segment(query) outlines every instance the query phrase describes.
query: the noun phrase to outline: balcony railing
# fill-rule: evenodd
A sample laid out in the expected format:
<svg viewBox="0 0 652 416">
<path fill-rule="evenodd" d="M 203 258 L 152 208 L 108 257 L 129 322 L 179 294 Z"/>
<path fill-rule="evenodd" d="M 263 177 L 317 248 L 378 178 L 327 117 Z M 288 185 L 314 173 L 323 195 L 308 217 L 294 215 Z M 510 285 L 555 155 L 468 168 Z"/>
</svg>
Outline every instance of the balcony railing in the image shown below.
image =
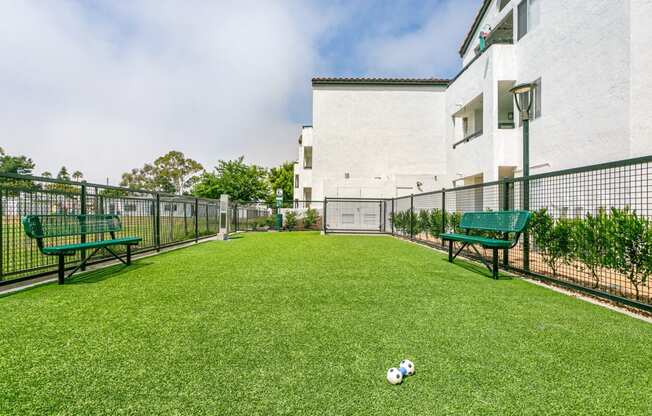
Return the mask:
<svg viewBox="0 0 652 416">
<path fill-rule="evenodd" d="M 459 145 L 463 143 L 466 143 L 478 137 L 482 136 L 483 132 L 483 130 L 479 130 L 466 136 L 466 137 L 459 141 L 453 144 L 453 149 L 454 149 Z"/>
</svg>

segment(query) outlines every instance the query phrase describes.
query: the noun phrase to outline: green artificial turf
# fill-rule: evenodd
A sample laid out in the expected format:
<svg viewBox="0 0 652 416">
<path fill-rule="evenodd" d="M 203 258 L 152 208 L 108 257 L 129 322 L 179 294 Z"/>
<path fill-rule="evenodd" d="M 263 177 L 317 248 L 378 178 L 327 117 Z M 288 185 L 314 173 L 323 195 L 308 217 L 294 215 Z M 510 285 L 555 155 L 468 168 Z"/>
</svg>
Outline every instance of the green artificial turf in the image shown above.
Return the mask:
<svg viewBox="0 0 652 416">
<path fill-rule="evenodd" d="M 139 415 L 158 414 L 327 415 L 416 415 L 463 414 L 491 415 L 652 414 L 652 325 L 517 279 L 491 280 L 487 271 L 463 262 L 448 264 L 443 254 L 389 237 L 325 236 L 314 233 L 247 234 L 227 242 L 211 242 L 136 261 L 132 267 L 92 272 L 63 286 L 47 285 L 0 298 L 0 414 Z M 387 385 L 384 372 L 405 357 L 414 361 L 418 373 L 399 386 Z"/>
</svg>

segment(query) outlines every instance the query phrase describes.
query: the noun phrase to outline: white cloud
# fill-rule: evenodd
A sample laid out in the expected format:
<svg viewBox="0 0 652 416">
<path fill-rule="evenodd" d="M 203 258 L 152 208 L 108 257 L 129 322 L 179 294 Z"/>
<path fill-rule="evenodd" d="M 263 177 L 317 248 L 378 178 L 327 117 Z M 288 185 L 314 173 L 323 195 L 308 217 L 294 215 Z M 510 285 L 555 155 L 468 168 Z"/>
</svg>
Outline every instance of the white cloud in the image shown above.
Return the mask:
<svg viewBox="0 0 652 416">
<path fill-rule="evenodd" d="M 397 35 L 390 32 L 386 34 L 368 39 L 361 43 L 358 52 L 365 63 L 366 72 L 373 76 L 394 76 L 401 77 L 406 75 L 416 77 L 446 77 L 456 73 L 460 68 L 459 47 L 471 24 L 480 4 L 480 0 L 451 0 L 441 3 L 428 18 L 425 24 L 416 30 Z"/>
<path fill-rule="evenodd" d="M 116 184 L 121 173 L 153 159 L 171 149 L 180 150 L 210 168 L 220 159 L 229 159 L 244 154 L 248 161 L 270 166 L 295 157 L 298 125 L 310 121 L 310 77 L 336 66 L 320 55 L 319 45 L 344 25 L 356 27 L 365 7 L 373 12 L 374 2 L 361 6 L 346 2 L 322 4 L 300 0 L 183 1 L 153 0 L 75 2 L 71 1 L 24 1 L 0 1 L 0 145 L 12 154 L 26 154 L 37 162 L 37 173 L 47 170 L 55 173 L 61 165 L 82 170 L 90 181 L 103 182 L 107 176 Z M 457 63 L 456 48 L 477 7 L 478 0 L 456 0 L 439 9 L 424 26 L 405 34 L 392 34 L 405 15 L 392 16 L 396 22 L 383 22 L 390 29 L 376 31 L 354 48 L 354 59 L 362 70 L 355 75 L 433 76 Z"/>
<path fill-rule="evenodd" d="M 115 182 L 121 172 L 140 165 L 171 149 L 180 150 L 210 167 L 220 158 L 230 158 L 243 154 L 251 161 L 271 165 L 295 156 L 297 125 L 287 118 L 288 107 L 300 88 L 308 85 L 318 55 L 313 45 L 321 30 L 312 11 L 299 2 L 176 2 L 154 1 L 97 3 L 92 8 L 71 2 L 26 2 L 3 2 L 0 8 L 0 90 L 4 91 L 0 105 L 0 145 L 12 153 L 28 154 L 37 161 L 37 173 L 45 170 L 56 171 L 63 163 L 70 169 L 81 169 L 90 180 L 101 181 L 108 175 Z"/>
</svg>

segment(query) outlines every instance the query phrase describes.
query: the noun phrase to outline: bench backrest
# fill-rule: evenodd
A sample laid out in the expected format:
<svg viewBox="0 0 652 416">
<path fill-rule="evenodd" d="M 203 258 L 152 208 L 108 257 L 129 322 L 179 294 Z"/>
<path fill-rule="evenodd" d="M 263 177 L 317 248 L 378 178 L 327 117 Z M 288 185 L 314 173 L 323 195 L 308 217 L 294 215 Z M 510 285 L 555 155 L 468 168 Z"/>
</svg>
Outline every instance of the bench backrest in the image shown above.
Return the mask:
<svg viewBox="0 0 652 416">
<path fill-rule="evenodd" d="M 491 231 L 507 233 L 521 233 L 527 225 L 531 215 L 530 211 L 488 211 L 486 212 L 468 212 L 463 214 L 460 224 L 460 228 L 464 229 L 473 230 Z"/>
<path fill-rule="evenodd" d="M 27 235 L 32 238 L 42 239 L 44 238 L 80 235 L 86 234 L 109 233 L 117 232 L 122 230 L 121 221 L 117 215 L 101 214 L 74 215 L 60 214 L 50 214 L 48 215 L 35 215 L 23 216 L 22 221 L 23 227 Z"/>
</svg>

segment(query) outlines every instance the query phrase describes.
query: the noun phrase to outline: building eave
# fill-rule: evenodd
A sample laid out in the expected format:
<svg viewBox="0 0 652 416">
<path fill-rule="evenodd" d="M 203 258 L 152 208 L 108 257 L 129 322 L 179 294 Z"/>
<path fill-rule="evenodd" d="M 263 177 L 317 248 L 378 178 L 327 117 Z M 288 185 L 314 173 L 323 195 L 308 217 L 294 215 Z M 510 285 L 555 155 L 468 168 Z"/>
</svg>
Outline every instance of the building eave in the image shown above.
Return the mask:
<svg viewBox="0 0 652 416">
<path fill-rule="evenodd" d="M 359 78 L 337 77 L 317 77 L 312 79 L 312 86 L 327 85 L 371 85 L 394 86 L 447 86 L 449 82 L 449 79 L 431 78 Z"/>
<path fill-rule="evenodd" d="M 479 10 L 470 29 L 467 33 L 459 50 L 459 54 L 462 58 L 467 50 L 473 38 L 474 34 L 478 28 L 492 1 L 493 0 L 484 0 L 484 1 Z"/>
</svg>

